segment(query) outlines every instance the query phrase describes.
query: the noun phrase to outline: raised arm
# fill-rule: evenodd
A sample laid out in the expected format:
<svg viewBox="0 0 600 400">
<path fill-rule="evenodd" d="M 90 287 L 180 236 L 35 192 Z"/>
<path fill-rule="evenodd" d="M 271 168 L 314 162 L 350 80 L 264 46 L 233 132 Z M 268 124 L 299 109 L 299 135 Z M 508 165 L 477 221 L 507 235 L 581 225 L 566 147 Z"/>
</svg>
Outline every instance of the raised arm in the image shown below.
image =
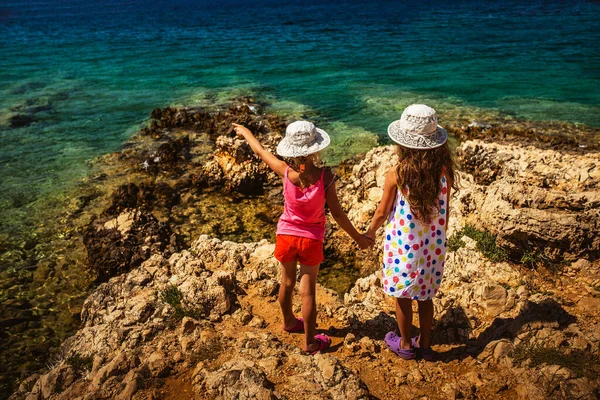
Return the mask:
<svg viewBox="0 0 600 400">
<path fill-rule="evenodd" d="M 346 214 L 342 209 L 339 203 L 335 186 L 335 177 L 331 172 L 327 170 L 325 176 L 325 180 L 327 189 L 326 192 L 326 201 L 332 216 L 339 226 L 354 239 L 361 249 L 365 249 L 369 247 L 373 244 L 373 241 L 359 233 L 348 218 Z"/>
<path fill-rule="evenodd" d="M 234 123 L 232 124 L 237 135 L 245 139 L 255 154 L 256 154 L 276 173 L 281 177 L 284 176 L 287 166 L 285 162 L 279 159 L 274 155 L 263 147 L 260 143 L 254 136 L 251 131 L 242 125 Z"/>
<path fill-rule="evenodd" d="M 371 238 L 375 238 L 376 233 L 385 221 L 389 214 L 393 206 L 396 196 L 397 189 L 396 188 L 397 182 L 394 168 L 391 168 L 386 175 L 386 179 L 384 185 L 384 192 L 381 200 L 375 212 L 368 230 L 367 229 L 366 235 Z"/>
</svg>

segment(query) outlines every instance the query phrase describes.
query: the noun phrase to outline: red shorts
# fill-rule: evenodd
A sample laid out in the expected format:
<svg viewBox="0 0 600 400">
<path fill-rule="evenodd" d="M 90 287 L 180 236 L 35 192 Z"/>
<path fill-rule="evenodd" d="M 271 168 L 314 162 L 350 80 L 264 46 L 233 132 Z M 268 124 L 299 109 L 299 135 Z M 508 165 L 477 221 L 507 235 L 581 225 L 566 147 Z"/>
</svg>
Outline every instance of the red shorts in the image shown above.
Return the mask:
<svg viewBox="0 0 600 400">
<path fill-rule="evenodd" d="M 313 266 L 319 265 L 324 260 L 323 245 L 321 241 L 313 239 L 288 235 L 276 235 L 276 245 L 274 253 L 275 258 L 282 263 L 293 261 L 297 259 L 302 265 Z"/>
</svg>

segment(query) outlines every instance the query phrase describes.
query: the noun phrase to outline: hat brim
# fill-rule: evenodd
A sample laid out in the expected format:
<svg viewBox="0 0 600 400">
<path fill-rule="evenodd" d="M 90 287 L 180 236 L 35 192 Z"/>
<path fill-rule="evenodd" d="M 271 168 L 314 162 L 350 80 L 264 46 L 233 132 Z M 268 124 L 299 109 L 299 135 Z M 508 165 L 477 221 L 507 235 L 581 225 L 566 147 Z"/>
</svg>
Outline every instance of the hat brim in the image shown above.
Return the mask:
<svg viewBox="0 0 600 400">
<path fill-rule="evenodd" d="M 400 128 L 400 119 L 391 123 L 388 127 L 388 136 L 396 143 L 404 147 L 412 149 L 433 149 L 441 146 L 446 143 L 448 136 L 447 131 L 438 125 L 436 130 L 433 134 L 427 135 L 411 134 L 406 132 Z"/>
<path fill-rule="evenodd" d="M 329 146 L 330 142 L 330 137 L 325 131 L 319 128 L 316 128 L 316 133 L 314 142 L 305 146 L 298 146 L 291 143 L 290 142 L 287 137 L 284 137 L 278 145 L 276 150 L 277 154 L 283 157 L 302 157 L 319 152 Z"/>
</svg>

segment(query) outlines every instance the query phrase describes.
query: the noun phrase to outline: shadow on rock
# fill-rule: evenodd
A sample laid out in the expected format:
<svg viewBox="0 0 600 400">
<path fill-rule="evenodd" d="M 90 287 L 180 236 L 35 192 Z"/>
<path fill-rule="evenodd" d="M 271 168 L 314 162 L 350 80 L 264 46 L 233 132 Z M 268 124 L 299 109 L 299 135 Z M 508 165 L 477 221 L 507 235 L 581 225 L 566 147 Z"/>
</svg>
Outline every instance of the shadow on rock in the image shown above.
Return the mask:
<svg viewBox="0 0 600 400">
<path fill-rule="evenodd" d="M 439 353 L 439 360 L 446 362 L 463 359 L 469 356 L 477 357 L 486 347 L 490 343 L 502 339 L 514 340 L 519 332 L 525 330 L 534 334 L 537 329 L 542 325 L 550 323 L 556 325 L 559 329 L 563 329 L 577 321 L 576 317 L 570 314 L 558 303 L 554 299 L 548 298 L 537 302 L 530 301 L 525 306 L 519 315 L 514 318 L 496 318 L 489 327 L 484 330 L 475 340 L 471 340 L 467 342 L 462 346 L 453 349 L 447 352 Z M 449 334 L 440 332 L 434 336 L 435 344 L 444 343 L 456 343 L 456 338 L 452 338 Z M 458 333 L 467 328 L 464 321 L 456 328 Z M 452 313 L 460 316 L 461 310 L 456 310 Z M 461 333 L 458 337 L 464 337 Z M 453 329 L 449 325 L 449 329 Z"/>
<path fill-rule="evenodd" d="M 475 342 L 474 351 L 478 353 L 491 341 L 503 338 L 514 339 L 518 332 L 523 328 L 527 328 L 529 324 L 534 324 L 540 322 L 551 322 L 558 323 L 558 328 L 564 328 L 577 321 L 576 317 L 570 314 L 558 303 L 553 299 L 549 298 L 543 300 L 538 303 L 530 301 L 527 303 L 519 315 L 515 318 L 496 318 L 492 324 L 483 332 L 478 337 Z"/>
</svg>

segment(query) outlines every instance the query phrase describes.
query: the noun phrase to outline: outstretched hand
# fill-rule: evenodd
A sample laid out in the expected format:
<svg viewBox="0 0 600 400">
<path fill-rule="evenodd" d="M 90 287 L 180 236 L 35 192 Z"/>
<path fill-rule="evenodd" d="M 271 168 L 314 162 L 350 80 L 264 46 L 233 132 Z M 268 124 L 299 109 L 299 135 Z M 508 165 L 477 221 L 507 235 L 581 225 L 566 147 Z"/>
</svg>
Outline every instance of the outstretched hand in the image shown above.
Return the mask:
<svg viewBox="0 0 600 400">
<path fill-rule="evenodd" d="M 251 133 L 251 131 L 249 129 L 242 125 L 234 123 L 232 123 L 234 131 L 236 132 L 237 136 L 241 138 L 245 138 L 245 134 Z"/>
</svg>

